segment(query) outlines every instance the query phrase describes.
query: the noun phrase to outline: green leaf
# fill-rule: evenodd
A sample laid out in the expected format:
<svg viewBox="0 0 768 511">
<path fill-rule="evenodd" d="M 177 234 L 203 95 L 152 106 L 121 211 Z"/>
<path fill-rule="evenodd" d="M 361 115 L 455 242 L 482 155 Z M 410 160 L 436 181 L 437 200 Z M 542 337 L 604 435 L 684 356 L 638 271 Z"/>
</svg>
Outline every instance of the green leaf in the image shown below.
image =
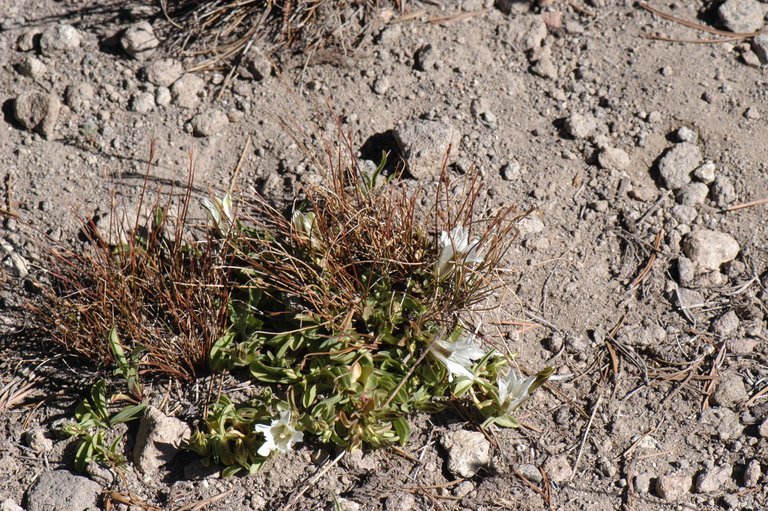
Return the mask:
<svg viewBox="0 0 768 511">
<path fill-rule="evenodd" d="M 402 447 L 406 444 L 410 437 L 411 429 L 409 423 L 405 417 L 400 417 L 392 421 L 392 424 L 398 437 L 398 441 Z"/>
<path fill-rule="evenodd" d="M 230 332 L 220 337 L 214 344 L 211 349 L 209 356 L 209 366 L 212 371 L 217 372 L 221 372 L 232 369 L 235 364 L 235 358 L 232 352 L 232 346 L 236 336 L 236 332 Z"/>
<path fill-rule="evenodd" d="M 231 476 L 236 474 L 242 470 L 242 467 L 241 467 L 237 465 L 231 465 L 224 468 L 221 472 L 221 477 L 224 478 Z"/>
<path fill-rule="evenodd" d="M 106 393 L 106 380 L 101 379 L 95 383 L 91 389 L 90 395 L 92 407 L 92 411 L 96 418 L 105 424 L 108 423 L 109 416 Z"/>
<path fill-rule="evenodd" d="M 94 441 L 93 437 L 87 436 L 82 442 L 76 451 L 74 463 L 75 469 L 79 472 L 84 472 L 86 467 L 91 460 L 92 455 L 94 451 Z"/>
<path fill-rule="evenodd" d="M 139 403 L 141 404 L 127 406 L 123 408 L 109 419 L 109 423 L 111 427 L 121 423 L 129 422 L 137 419 L 143 412 L 147 405 L 144 403 Z"/>
<path fill-rule="evenodd" d="M 309 408 L 314 401 L 316 397 L 317 389 L 317 384 L 310 384 L 306 389 L 302 397 L 302 404 L 305 408 Z"/>
</svg>

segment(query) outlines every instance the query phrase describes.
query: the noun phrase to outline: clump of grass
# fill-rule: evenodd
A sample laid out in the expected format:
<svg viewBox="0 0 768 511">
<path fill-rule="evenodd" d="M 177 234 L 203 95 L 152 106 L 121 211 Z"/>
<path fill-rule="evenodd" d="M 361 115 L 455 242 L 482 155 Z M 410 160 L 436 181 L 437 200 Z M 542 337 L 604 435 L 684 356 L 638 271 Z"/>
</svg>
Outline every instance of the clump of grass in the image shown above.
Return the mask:
<svg viewBox="0 0 768 511">
<path fill-rule="evenodd" d="M 170 203 L 162 204 L 159 199 L 145 208 L 148 183 L 145 179 L 136 217 L 122 223 L 114 204 L 110 224 L 101 230 L 93 221 L 86 222 L 82 232 L 89 242 L 83 252 L 61 247 L 49 249 L 47 282 L 43 288 L 42 299 L 32 307 L 38 322 L 53 341 L 70 351 L 105 366 L 115 363 L 109 344 L 110 332 L 115 328 L 129 353 L 142 349 L 141 372 L 164 375 L 189 381 L 206 368 L 211 347 L 225 327 L 227 299 L 226 273 L 221 269 L 220 244 L 196 241 L 191 237 L 188 219 L 193 173 L 178 207 L 174 207 Z M 146 221 L 141 220 L 140 213 L 146 210 L 152 211 Z"/>
<path fill-rule="evenodd" d="M 404 8 L 405 0 L 254 0 L 246 1 L 224 0 L 178 0 L 174 2 L 163 2 L 164 12 L 172 24 L 176 44 L 186 50 L 191 44 L 194 48 L 193 53 L 206 56 L 206 61 L 195 67 L 203 68 L 222 63 L 227 63 L 245 53 L 254 41 L 259 41 L 259 46 L 268 53 L 280 48 L 302 47 L 306 50 L 332 45 L 332 41 L 346 25 L 358 25 L 358 30 L 347 28 L 352 33 L 348 40 L 335 42 L 352 43 L 361 36 L 369 22 L 365 20 L 378 8 L 389 6 L 400 10 Z"/>
<path fill-rule="evenodd" d="M 231 330 L 218 341 L 211 352 L 211 366 L 220 371 L 246 366 L 252 379 L 270 389 L 251 402 L 238 405 L 225 398 L 213 407 L 204 427 L 194 435 L 190 446 L 207 460 L 231 465 L 229 472 L 242 468 L 256 470 L 275 449 L 284 452 L 307 433 L 351 450 L 366 446 L 376 448 L 407 441 L 410 430 L 407 416 L 416 411 L 437 411 L 454 399 L 464 398 L 474 403 L 488 425 L 516 426 L 513 412 L 522 401 L 551 375 L 551 368 L 524 380 L 510 365 L 511 359 L 478 338 L 467 318 L 479 312 L 499 284 L 497 265 L 514 237 L 516 216 L 510 207 L 485 215 L 479 214 L 480 185 L 473 176 L 467 179 L 458 198 L 448 191 L 454 188 L 444 168 L 437 193 L 431 199 L 422 192 L 408 193 L 402 183 L 382 178 L 384 163 L 371 175 L 362 174 L 348 143 L 340 149 L 326 148 L 325 159 L 313 161 L 316 169 L 323 174 L 320 184 L 308 187 L 287 215 L 257 196 L 241 202 L 236 210 L 228 194 L 207 203 L 217 231 L 227 241 L 233 279 L 237 282 L 229 301 Z"/>
</svg>

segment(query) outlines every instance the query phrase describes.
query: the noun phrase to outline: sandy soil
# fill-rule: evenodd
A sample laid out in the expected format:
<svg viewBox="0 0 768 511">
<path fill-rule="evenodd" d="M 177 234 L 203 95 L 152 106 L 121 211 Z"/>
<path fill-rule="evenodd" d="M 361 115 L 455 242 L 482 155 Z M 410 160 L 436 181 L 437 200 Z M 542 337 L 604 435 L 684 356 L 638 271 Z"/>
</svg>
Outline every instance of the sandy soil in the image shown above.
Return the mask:
<svg viewBox="0 0 768 511">
<path fill-rule="evenodd" d="M 152 84 L 142 68 L 165 57 L 162 50 L 142 61 L 128 57 L 114 37 L 146 15 L 115 2 L 32 0 L 0 0 L 0 100 L 3 104 L 0 168 L 2 208 L 16 214 L 0 230 L 4 266 L 0 346 L 3 385 L 46 362 L 30 394 L 13 408 L 0 411 L 0 497 L 30 509 L 28 491 L 40 474 L 53 469 L 73 470 L 70 444 L 55 434 L 55 421 L 70 414 L 89 372 L 51 353 L 15 310 L 34 287 L 43 236 L 78 245 L 79 218 L 108 213 L 113 190 L 126 209 L 137 202 L 153 138 L 158 161 L 149 169 L 153 184 L 184 184 L 191 153 L 196 171 L 196 194 L 227 184 L 251 135 L 238 180 L 241 190 L 257 190 L 276 202 L 290 197 L 302 181 L 315 179 L 283 124 L 299 125 L 330 103 L 366 159 L 377 144 L 393 144 L 392 129 L 421 117 L 451 124 L 462 136 L 450 171 L 459 175 L 474 165 L 482 175 L 489 208 L 512 203 L 524 210 L 535 207 L 509 257 L 509 291 L 499 296 L 492 334 L 501 336 L 529 372 L 551 363 L 564 378 L 536 394 L 520 411 L 523 429 L 491 431 L 492 460 L 475 476 L 463 482 L 448 470 L 441 436 L 452 430 L 477 428 L 454 413 L 418 417 L 405 455 L 391 450 L 342 458 L 294 503 L 291 498 L 335 452 L 313 444 L 271 461 L 255 476 L 222 479 L 202 471 L 189 453 L 170 464 L 159 479 L 145 481 L 127 465 L 125 478 L 102 488 L 130 492 L 164 510 L 220 495 L 204 509 L 278 509 L 289 503 L 295 509 L 659 509 L 765 509 L 768 505 L 764 473 L 768 468 L 768 342 L 766 326 L 768 273 L 768 206 L 761 204 L 730 211 L 731 206 L 768 198 L 768 79 L 749 38 L 713 44 L 661 41 L 655 35 L 684 40 L 716 37 L 655 16 L 629 0 L 511 2 L 509 14 L 483 1 L 406 2 L 423 13 L 403 21 L 398 13 L 376 20 L 361 47 L 326 58 L 284 57 L 281 71 L 259 80 L 235 77 L 222 92 L 222 73 L 199 71 L 200 87 Z M 29 91 L 62 103 L 52 126 L 28 130 L 16 119 L 14 99 Z M 653 7 L 707 27 L 723 28 L 713 2 L 653 1 Z M 74 25 L 82 41 L 73 48 L 44 47 L 31 35 L 62 24 Z M 54 443 L 46 453 L 31 449 L 24 433 L 39 427 Z M 164 410 L 185 417 L 184 392 L 175 389 Z M 158 403 L 167 388 L 157 387 Z"/>
</svg>

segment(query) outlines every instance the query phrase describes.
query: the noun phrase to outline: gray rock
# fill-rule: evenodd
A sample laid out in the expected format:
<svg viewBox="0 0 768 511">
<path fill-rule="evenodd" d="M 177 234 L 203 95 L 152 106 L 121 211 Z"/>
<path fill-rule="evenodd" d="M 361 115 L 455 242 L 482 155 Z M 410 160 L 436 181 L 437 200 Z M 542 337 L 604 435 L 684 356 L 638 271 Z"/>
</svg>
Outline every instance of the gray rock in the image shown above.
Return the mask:
<svg viewBox="0 0 768 511">
<path fill-rule="evenodd" d="M 390 82 L 387 76 L 379 76 L 374 82 L 372 88 L 375 93 L 379 95 L 383 95 L 389 90 L 390 86 Z"/>
<path fill-rule="evenodd" d="M 475 485 L 470 481 L 465 481 L 454 487 L 453 494 L 455 497 L 462 498 L 470 494 L 475 489 Z"/>
<path fill-rule="evenodd" d="M 417 501 L 413 494 L 399 491 L 387 497 L 385 503 L 385 509 L 393 511 L 411 511 L 417 508 Z"/>
<path fill-rule="evenodd" d="M 584 115 L 577 113 L 572 113 L 566 120 L 564 126 L 566 132 L 575 139 L 584 139 L 590 136 L 597 127 L 597 121 L 590 115 Z"/>
<path fill-rule="evenodd" d="M 47 66 L 40 60 L 32 56 L 26 56 L 19 64 L 17 68 L 18 72 L 24 76 L 37 80 L 41 79 L 43 75 L 47 72 Z"/>
<path fill-rule="evenodd" d="M 707 184 L 711 183 L 715 180 L 716 168 L 715 164 L 711 161 L 708 160 L 694 170 L 693 175 L 694 178 L 699 181 Z"/>
<path fill-rule="evenodd" d="M 183 108 L 192 108 L 197 104 L 199 95 L 204 91 L 205 85 L 204 80 L 195 74 L 187 73 L 174 82 L 170 89 L 174 103 Z"/>
<path fill-rule="evenodd" d="M 696 230 L 688 234 L 682 242 L 682 248 L 685 255 L 698 267 L 701 272 L 710 271 L 719 269 L 721 265 L 734 259 L 738 254 L 740 250 L 739 244 L 731 235 L 717 231 L 707 230 Z"/>
<path fill-rule="evenodd" d="M 60 111 L 61 103 L 56 95 L 37 92 L 26 92 L 17 97 L 14 102 L 13 109 L 14 118 L 27 130 L 34 130 L 43 135 L 46 139 L 50 139 L 53 135 Z"/>
<path fill-rule="evenodd" d="M 667 501 L 674 501 L 685 495 L 690 490 L 691 484 L 691 478 L 687 476 L 677 475 L 667 475 L 657 478 L 655 488 L 657 495 L 661 498 Z"/>
<path fill-rule="evenodd" d="M 130 110 L 140 113 L 147 113 L 153 110 L 155 106 L 155 97 L 153 93 L 147 92 L 143 92 L 134 96 L 131 101 L 129 106 Z"/>
<path fill-rule="evenodd" d="M 690 285 L 693 281 L 695 277 L 696 273 L 696 266 L 691 260 L 681 255 L 678 259 L 678 268 L 679 280 L 681 285 L 686 286 Z"/>
<path fill-rule="evenodd" d="M 150 475 L 156 473 L 160 467 L 172 460 L 177 454 L 182 443 L 190 438 L 191 431 L 188 425 L 179 419 L 167 416 L 153 406 L 148 406 L 142 416 L 133 453 L 134 462 L 137 468 L 145 474 Z"/>
<path fill-rule="evenodd" d="M 695 131 L 694 131 L 688 127 L 684 126 L 678 129 L 676 133 L 677 138 L 680 142 L 684 142 L 695 143 L 697 140 L 698 136 Z"/>
<path fill-rule="evenodd" d="M 460 138 L 458 131 L 448 124 L 443 122 L 418 119 L 404 122 L 396 126 L 394 130 L 394 136 L 406 161 L 411 175 L 417 179 L 440 175 L 449 147 L 451 151 L 449 157 L 458 153 Z"/>
<path fill-rule="evenodd" d="M 169 87 L 184 74 L 184 69 L 181 63 L 173 59 L 161 59 L 147 64 L 143 69 L 144 78 L 149 82 L 157 86 L 162 86 Z"/>
<path fill-rule="evenodd" d="M 170 89 L 167 87 L 161 87 L 156 87 L 155 94 L 155 103 L 159 106 L 167 106 L 171 103 L 172 99 L 172 95 Z"/>
<path fill-rule="evenodd" d="M 381 45 L 390 46 L 397 43 L 402 36 L 402 24 L 396 23 L 398 24 L 390 24 L 386 25 L 376 37 L 376 43 Z"/>
<path fill-rule="evenodd" d="M 760 426 L 758 430 L 759 435 L 763 438 L 768 438 L 768 419 L 765 419 Z"/>
<path fill-rule="evenodd" d="M 634 479 L 634 485 L 637 492 L 642 494 L 650 492 L 651 483 L 653 478 L 650 473 L 644 472 L 643 473 L 637 474 Z"/>
<path fill-rule="evenodd" d="M 688 225 L 692 224 L 698 216 L 698 212 L 694 207 L 686 205 L 674 205 L 670 211 L 671 217 L 673 218 L 681 224 Z"/>
<path fill-rule="evenodd" d="M 763 6 L 756 0 L 727 0 L 718 9 L 718 14 L 722 23 L 730 30 L 738 33 L 753 32 L 762 29 L 765 12 Z"/>
<path fill-rule="evenodd" d="M 743 483 L 745 487 L 750 488 L 756 487 L 762 474 L 760 463 L 757 459 L 752 459 L 747 465 L 744 471 L 743 478 Z"/>
<path fill-rule="evenodd" d="M 573 473 L 571 465 L 565 455 L 559 455 L 548 458 L 543 467 L 545 471 L 549 476 L 550 480 L 556 483 L 563 483 L 571 479 Z"/>
<path fill-rule="evenodd" d="M 437 52 L 432 45 L 426 45 L 419 49 L 414 56 L 416 70 L 425 71 L 433 70 L 438 66 L 439 58 Z"/>
<path fill-rule="evenodd" d="M 526 2 L 522 2 L 519 0 L 495 0 L 494 5 L 497 9 L 506 14 L 512 14 L 524 12 L 528 10 L 528 6 Z"/>
<path fill-rule="evenodd" d="M 704 183 L 698 182 L 694 182 L 686 185 L 679 189 L 676 195 L 677 202 L 683 205 L 692 206 L 704 203 L 709 193 L 709 187 Z"/>
<path fill-rule="evenodd" d="M 195 116 L 191 122 L 193 132 L 196 136 L 207 137 L 215 136 L 224 130 L 230 122 L 227 115 L 220 111 L 215 109 L 209 109 Z"/>
<path fill-rule="evenodd" d="M 724 442 L 734 441 L 742 435 L 744 428 L 740 421 L 738 414 L 730 409 L 719 406 L 714 406 L 706 409 L 701 415 L 700 422 L 705 433 L 718 438 Z"/>
<path fill-rule="evenodd" d="M 736 194 L 734 186 L 730 179 L 722 175 L 718 175 L 715 179 L 712 185 L 710 194 L 713 201 L 721 208 L 727 206 L 736 200 Z"/>
<path fill-rule="evenodd" d="M 150 57 L 158 47 L 160 43 L 154 32 L 152 25 L 148 21 L 143 20 L 127 28 L 121 37 L 120 42 L 125 52 L 134 59 L 140 60 L 144 60 Z"/>
<path fill-rule="evenodd" d="M 550 54 L 546 53 L 540 57 L 531 68 L 531 72 L 539 77 L 552 80 L 556 80 L 558 77 L 558 72 Z"/>
<path fill-rule="evenodd" d="M 605 147 L 600 152 L 598 156 L 598 162 L 602 168 L 613 170 L 626 170 L 630 164 L 630 157 L 625 151 L 619 148 Z"/>
<path fill-rule="evenodd" d="M 717 492 L 725 483 L 731 479 L 733 468 L 730 464 L 724 464 L 724 465 L 705 470 L 697 475 L 694 485 L 695 491 L 699 493 L 710 493 Z"/>
<path fill-rule="evenodd" d="M 0 503 L 0 511 L 24 511 L 24 509 L 11 499 L 6 499 Z"/>
<path fill-rule="evenodd" d="M 765 65 L 768 64 L 768 35 L 764 34 L 760 34 L 752 39 L 752 50 L 758 58 L 761 65 Z"/>
<path fill-rule="evenodd" d="M 52 440 L 46 437 L 43 430 L 39 428 L 35 428 L 25 432 L 24 437 L 28 446 L 37 452 L 42 453 L 50 451 L 53 447 L 53 443 Z"/>
<path fill-rule="evenodd" d="M 272 70 L 272 62 L 264 53 L 259 50 L 252 48 L 244 57 L 240 64 L 239 73 L 242 78 L 251 80 L 260 81 L 270 77 Z"/>
<path fill-rule="evenodd" d="M 673 147 L 666 152 L 659 162 L 658 166 L 659 174 L 664 184 L 667 188 L 675 190 L 685 185 L 691 181 L 691 174 L 700 164 L 702 157 L 700 149 L 695 144 L 684 142 Z"/>
<path fill-rule="evenodd" d="M 441 445 L 446 449 L 448 457 L 448 471 L 454 475 L 460 477 L 468 478 L 474 476 L 479 469 L 488 465 L 490 461 L 490 444 L 483 434 L 479 432 L 461 430 L 444 433 L 441 438 Z"/>
<path fill-rule="evenodd" d="M 522 168 L 520 164 L 515 160 L 511 160 L 502 167 L 501 171 L 501 175 L 504 180 L 509 181 L 515 180 L 519 178 L 522 174 Z"/>
<path fill-rule="evenodd" d="M 88 82 L 80 82 L 75 84 L 70 84 L 65 90 L 65 103 L 76 113 L 81 114 L 89 109 L 91 102 L 95 96 L 94 88 Z"/>
<path fill-rule="evenodd" d="M 740 325 L 740 321 L 736 313 L 732 310 L 730 310 L 712 322 L 711 330 L 719 336 L 724 337 L 736 332 Z"/>
<path fill-rule="evenodd" d="M 712 397 L 713 402 L 718 405 L 726 407 L 732 407 L 746 400 L 749 396 L 747 392 L 742 378 L 736 374 L 730 374 L 722 379 Z"/>
<path fill-rule="evenodd" d="M 543 42 L 547 35 L 547 28 L 545 23 L 540 15 L 536 15 L 526 14 L 527 15 L 516 16 L 510 21 L 506 29 L 505 39 L 519 51 L 527 51 L 534 50 L 541 47 Z"/>
<path fill-rule="evenodd" d="M 71 51 L 80 47 L 81 41 L 81 37 L 78 31 L 73 26 L 66 24 L 60 24 L 46 29 L 42 32 L 40 40 L 40 50 L 43 55 L 48 56 L 52 56 Z"/>
<path fill-rule="evenodd" d="M 100 463 L 92 460 L 86 467 L 85 471 L 93 481 L 104 487 L 108 487 L 112 485 L 115 479 L 115 475 L 106 464 Z"/>
<path fill-rule="evenodd" d="M 539 483 L 543 481 L 543 477 L 540 471 L 535 465 L 527 463 L 528 464 L 523 464 L 517 467 L 518 472 L 524 476 L 528 480 L 535 483 Z"/>
<path fill-rule="evenodd" d="M 56 510 L 79 511 L 95 511 L 100 509 L 99 502 L 102 489 L 101 486 L 87 478 L 75 475 L 67 471 L 61 470 L 43 472 L 35 483 L 28 489 L 26 498 L 27 506 L 27 511 L 49 511 Z"/>
</svg>

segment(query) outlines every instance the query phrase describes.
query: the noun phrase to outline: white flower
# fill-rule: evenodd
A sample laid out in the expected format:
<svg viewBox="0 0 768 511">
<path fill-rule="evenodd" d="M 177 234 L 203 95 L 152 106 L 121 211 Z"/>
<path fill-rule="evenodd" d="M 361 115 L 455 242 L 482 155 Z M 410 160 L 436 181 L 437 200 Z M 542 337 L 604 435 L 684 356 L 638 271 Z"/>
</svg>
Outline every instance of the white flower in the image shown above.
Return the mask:
<svg viewBox="0 0 768 511">
<path fill-rule="evenodd" d="M 309 239 L 311 247 L 317 250 L 324 248 L 318 234 L 318 230 L 316 222 L 316 217 L 314 212 L 309 212 L 305 213 L 298 210 L 295 210 L 292 216 L 292 223 L 295 230 L 303 237 Z"/>
<path fill-rule="evenodd" d="M 445 366 L 449 373 L 449 381 L 453 381 L 453 375 L 462 376 L 474 381 L 475 376 L 470 369 L 474 361 L 486 355 L 486 354 L 475 341 L 474 335 L 463 335 L 453 342 L 436 339 L 430 345 L 429 350 L 433 356 Z"/>
<path fill-rule="evenodd" d="M 230 194 L 227 193 L 220 197 L 214 196 L 212 201 L 208 198 L 202 198 L 200 202 L 205 209 L 209 217 L 217 228 L 222 229 L 234 223 L 234 218 L 232 206 L 232 199 Z M 222 225 L 222 221 L 226 221 L 226 225 Z"/>
<path fill-rule="evenodd" d="M 499 408 L 505 413 L 511 413 L 530 396 L 530 389 L 539 376 L 533 375 L 523 380 L 514 369 L 508 368 L 505 374 L 499 373 L 497 377 L 498 393 L 498 400 Z"/>
<path fill-rule="evenodd" d="M 482 263 L 483 259 L 479 254 L 479 240 L 474 238 L 469 241 L 468 232 L 460 225 L 455 227 L 449 232 L 441 232 L 438 242 L 439 256 L 435 266 L 436 276 L 440 279 L 450 274 L 456 265 L 471 264 L 477 264 Z"/>
<path fill-rule="evenodd" d="M 256 424 L 254 428 L 255 432 L 263 434 L 265 438 L 265 442 L 257 451 L 260 456 L 267 457 L 273 451 L 277 450 L 282 453 L 286 453 L 291 449 L 293 444 L 303 441 L 303 432 L 296 430 L 291 423 L 291 411 L 285 411 L 280 413 L 280 418 L 272 421 L 271 425 Z"/>
</svg>

